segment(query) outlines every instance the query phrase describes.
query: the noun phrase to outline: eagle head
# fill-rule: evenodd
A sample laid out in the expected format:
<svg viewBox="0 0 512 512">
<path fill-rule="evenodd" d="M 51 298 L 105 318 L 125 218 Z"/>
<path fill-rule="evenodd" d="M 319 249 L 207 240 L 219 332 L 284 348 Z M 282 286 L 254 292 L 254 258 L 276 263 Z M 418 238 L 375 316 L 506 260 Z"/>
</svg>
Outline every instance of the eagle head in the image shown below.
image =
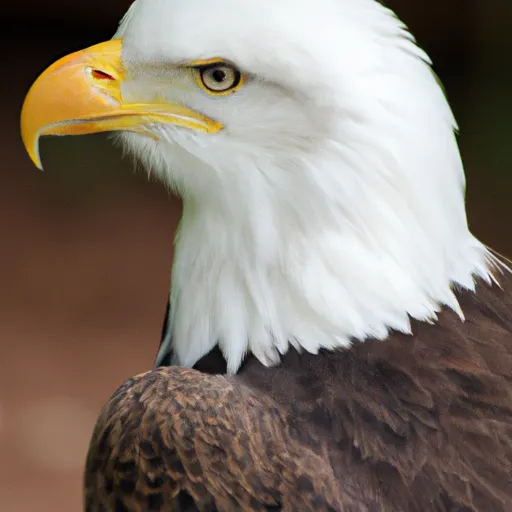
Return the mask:
<svg viewBox="0 0 512 512">
<path fill-rule="evenodd" d="M 462 316 L 453 287 L 473 288 L 475 276 L 490 280 L 492 256 L 468 230 L 464 202 L 464 171 L 456 141 L 454 117 L 427 58 L 399 18 L 375 0 L 276 0 L 262 4 L 260 0 L 136 0 L 129 9 L 113 39 L 60 59 L 39 77 L 27 95 L 21 118 L 22 137 L 31 159 L 41 167 L 37 140 L 43 135 L 73 135 L 110 130 L 149 169 L 183 198 L 184 210 L 177 239 L 171 290 L 170 335 L 159 355 L 172 351 L 175 363 L 189 367 L 218 344 L 227 359 L 229 372 L 236 372 L 248 351 L 266 365 L 276 364 L 290 346 L 311 352 L 347 347 L 352 341 L 386 337 L 390 329 L 410 333 L 410 318 L 433 322 L 440 307 L 449 306 Z"/>
</svg>

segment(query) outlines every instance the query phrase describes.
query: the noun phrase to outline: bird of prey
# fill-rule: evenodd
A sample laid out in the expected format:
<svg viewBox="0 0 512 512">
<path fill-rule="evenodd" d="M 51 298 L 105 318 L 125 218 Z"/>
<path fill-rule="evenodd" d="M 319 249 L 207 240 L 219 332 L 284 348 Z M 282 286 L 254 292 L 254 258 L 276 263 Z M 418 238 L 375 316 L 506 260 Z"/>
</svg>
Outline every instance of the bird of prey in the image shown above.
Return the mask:
<svg viewBox="0 0 512 512">
<path fill-rule="evenodd" d="M 374 0 L 137 0 L 130 7 L 113 39 L 62 58 L 42 73 L 27 95 L 20 121 L 26 150 L 39 167 L 39 136 L 113 131 L 128 150 L 183 198 L 183 214 L 176 240 L 169 308 L 155 368 L 122 384 L 101 412 L 90 444 L 85 473 L 85 511 L 90 512 L 183 511 L 512 512 L 512 280 L 505 262 L 470 233 L 465 211 L 463 166 L 457 144 L 455 120 L 426 54 L 394 13 Z"/>
</svg>

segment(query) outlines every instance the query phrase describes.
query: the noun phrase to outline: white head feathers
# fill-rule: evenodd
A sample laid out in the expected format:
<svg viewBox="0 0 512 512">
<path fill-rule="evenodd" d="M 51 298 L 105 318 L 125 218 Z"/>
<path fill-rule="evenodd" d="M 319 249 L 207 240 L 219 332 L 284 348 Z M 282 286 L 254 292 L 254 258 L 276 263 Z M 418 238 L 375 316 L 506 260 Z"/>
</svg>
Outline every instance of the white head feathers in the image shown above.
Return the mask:
<svg viewBox="0 0 512 512">
<path fill-rule="evenodd" d="M 116 36 L 123 38 L 123 64 L 139 81 L 138 95 L 167 97 L 166 78 L 173 64 L 216 57 L 227 59 L 249 75 L 247 83 L 233 95 L 211 98 L 198 88 L 179 92 L 181 102 L 224 124 L 224 131 L 211 135 L 174 127 L 156 127 L 160 141 L 125 133 L 121 138 L 145 163 L 184 197 L 184 214 L 177 238 L 172 287 L 172 346 L 176 362 L 189 367 L 218 343 L 233 373 L 249 350 L 265 364 L 275 364 L 291 344 L 311 352 L 348 346 L 353 339 L 386 338 L 389 328 L 410 332 L 410 317 L 432 321 L 443 304 L 461 313 L 452 289 L 455 284 L 472 289 L 475 275 L 489 280 L 490 253 L 468 232 L 464 203 L 464 174 L 455 137 L 453 116 L 426 57 L 394 14 L 374 0 L 277 0 L 263 4 L 258 0 L 136 0 L 125 17 Z M 135 92 L 127 86 L 123 94 L 130 96 Z"/>
</svg>

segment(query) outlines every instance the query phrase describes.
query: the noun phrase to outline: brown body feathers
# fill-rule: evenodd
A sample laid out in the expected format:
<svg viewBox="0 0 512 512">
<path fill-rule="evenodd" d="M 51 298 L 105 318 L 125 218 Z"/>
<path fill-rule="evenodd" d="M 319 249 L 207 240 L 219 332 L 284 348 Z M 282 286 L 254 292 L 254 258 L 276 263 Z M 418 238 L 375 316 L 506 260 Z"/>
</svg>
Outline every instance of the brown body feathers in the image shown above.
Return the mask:
<svg viewBox="0 0 512 512">
<path fill-rule="evenodd" d="M 87 512 L 126 511 L 248 511 L 473 512 L 512 512 L 512 280 L 507 275 L 501 286 L 480 284 L 476 294 L 460 291 L 459 300 L 467 321 L 463 323 L 452 311 L 442 311 L 436 324 L 413 322 L 413 336 L 394 333 L 387 340 L 356 343 L 350 349 L 313 355 L 289 351 L 278 368 L 266 368 L 250 357 L 238 375 L 232 377 L 176 367 L 159 368 L 129 380 L 112 397 L 100 415 L 87 458 L 85 508 Z"/>
</svg>

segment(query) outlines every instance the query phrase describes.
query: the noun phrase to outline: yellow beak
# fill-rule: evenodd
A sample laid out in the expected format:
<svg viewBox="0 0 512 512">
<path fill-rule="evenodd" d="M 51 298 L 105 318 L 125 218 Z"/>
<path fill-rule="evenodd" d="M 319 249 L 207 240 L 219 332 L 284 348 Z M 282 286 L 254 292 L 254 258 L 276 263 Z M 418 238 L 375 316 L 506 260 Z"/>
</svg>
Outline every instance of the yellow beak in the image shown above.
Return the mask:
<svg viewBox="0 0 512 512">
<path fill-rule="evenodd" d="M 121 85 L 127 78 L 121 60 L 122 43 L 119 39 L 105 42 L 67 56 L 56 62 L 40 75 L 27 94 L 21 113 L 21 132 L 24 145 L 31 159 L 38 168 L 42 168 L 38 149 L 40 135 L 77 135 L 119 130 L 130 131 L 156 137 L 155 133 L 151 131 L 150 125 L 168 123 L 209 133 L 214 133 L 222 129 L 221 124 L 184 106 L 172 104 L 128 103 L 123 102 Z"/>
</svg>

